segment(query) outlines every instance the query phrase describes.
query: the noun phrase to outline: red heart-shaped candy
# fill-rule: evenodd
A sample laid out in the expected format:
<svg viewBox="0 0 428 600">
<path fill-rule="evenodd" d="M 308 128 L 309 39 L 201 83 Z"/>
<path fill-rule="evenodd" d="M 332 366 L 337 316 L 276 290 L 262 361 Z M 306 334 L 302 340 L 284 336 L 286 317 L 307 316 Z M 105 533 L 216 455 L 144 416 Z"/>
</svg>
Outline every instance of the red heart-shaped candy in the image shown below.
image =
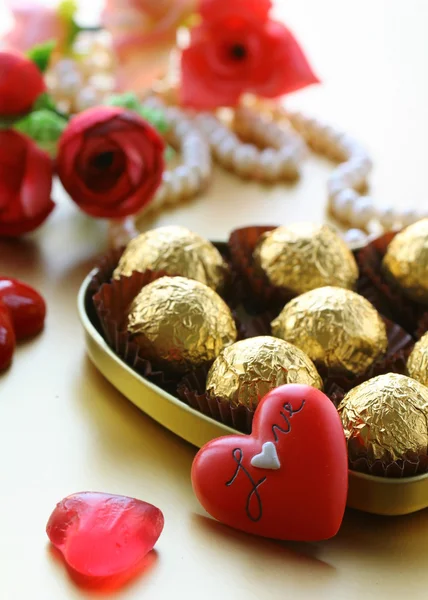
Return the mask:
<svg viewBox="0 0 428 600">
<path fill-rule="evenodd" d="M 274 539 L 309 541 L 328 539 L 336 534 L 342 522 L 346 503 L 348 482 L 347 450 L 341 421 L 333 404 L 322 392 L 306 385 L 284 385 L 270 392 L 261 402 L 254 416 L 252 435 L 246 436 L 227 436 L 210 441 L 196 455 L 192 469 L 192 482 L 196 496 L 208 513 L 221 522 L 242 531 Z"/>
<path fill-rule="evenodd" d="M 38 292 L 28 285 L 16 279 L 0 277 L 0 299 L 10 312 L 16 337 L 19 340 L 32 336 L 38 333 L 43 329 L 46 312 L 46 305 L 44 300 Z"/>
<path fill-rule="evenodd" d="M 145 502 L 128 497 L 90 492 L 85 492 L 72 495 L 64 499 L 57 505 L 48 522 L 46 531 L 51 542 L 63 555 L 65 561 L 72 570 L 87 577 L 108 578 L 130 571 L 152 550 L 163 529 L 164 521 L 162 512 L 154 506 Z"/>
</svg>

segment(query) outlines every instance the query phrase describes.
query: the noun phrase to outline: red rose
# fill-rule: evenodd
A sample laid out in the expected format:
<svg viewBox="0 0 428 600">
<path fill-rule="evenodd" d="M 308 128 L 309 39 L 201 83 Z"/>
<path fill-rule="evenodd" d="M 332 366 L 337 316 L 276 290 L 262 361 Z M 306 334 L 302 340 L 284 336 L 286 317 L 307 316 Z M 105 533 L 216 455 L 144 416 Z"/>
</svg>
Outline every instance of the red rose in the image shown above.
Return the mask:
<svg viewBox="0 0 428 600">
<path fill-rule="evenodd" d="M 14 237 L 34 230 L 43 222 L 54 208 L 54 204 L 50 198 L 52 184 L 53 170 L 51 158 L 44 152 L 38 148 L 32 140 L 13 130 L 0 130 L 0 235 Z"/>
<path fill-rule="evenodd" d="M 183 51 L 181 64 L 182 74 L 181 98 L 183 104 L 199 109 L 212 109 L 222 106 L 235 106 L 244 93 L 252 93 L 263 97 L 272 98 L 295 91 L 318 81 L 294 36 L 283 24 L 269 19 L 270 0 L 203 0 L 201 6 L 202 23 L 191 31 L 191 45 Z"/>
<path fill-rule="evenodd" d="M 57 163 L 58 174 L 67 192 L 83 211 L 95 217 L 120 218 L 139 212 L 152 198 L 161 182 L 164 165 L 164 142 L 155 129 L 135 113 L 118 107 L 103 106 L 90 109 L 81 113 L 73 118 L 60 139 Z"/>
<path fill-rule="evenodd" d="M 24 56 L 17 53 L 5 51 L 0 51 L 0 116 L 4 117 L 17 116 L 29 112 L 37 99 L 46 89 L 45 83 L 42 74 L 34 63 Z"/>
</svg>

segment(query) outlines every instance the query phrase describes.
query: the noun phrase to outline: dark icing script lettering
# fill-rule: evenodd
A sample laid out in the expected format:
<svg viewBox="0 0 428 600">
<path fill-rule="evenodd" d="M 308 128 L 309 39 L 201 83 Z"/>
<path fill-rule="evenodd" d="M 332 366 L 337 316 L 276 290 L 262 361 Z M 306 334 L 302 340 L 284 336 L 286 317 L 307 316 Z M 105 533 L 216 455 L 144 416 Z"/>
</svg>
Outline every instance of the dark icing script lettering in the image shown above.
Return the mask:
<svg viewBox="0 0 428 600">
<path fill-rule="evenodd" d="M 259 492 L 259 488 L 267 479 L 265 476 L 256 483 L 249 472 L 242 464 L 243 458 L 243 452 L 241 448 L 235 448 L 232 452 L 232 456 L 237 465 L 236 471 L 231 479 L 225 484 L 229 488 L 235 481 L 241 470 L 248 479 L 252 487 L 247 497 L 246 506 L 246 513 L 249 519 L 254 522 L 258 522 L 262 518 L 263 510 L 261 497 Z M 252 504 L 254 507 L 254 512 L 252 509 Z"/>
<path fill-rule="evenodd" d="M 278 433 L 288 434 L 291 430 L 291 422 L 290 420 L 293 415 L 301 412 L 305 404 L 305 400 L 303 400 L 301 406 L 297 409 L 293 409 L 290 403 L 284 403 L 282 412 L 280 410 L 280 415 L 283 419 L 285 423 L 280 426 L 275 423 L 272 427 L 272 431 L 276 444 L 278 441 Z"/>
<path fill-rule="evenodd" d="M 251 489 L 247 497 L 246 504 L 246 513 L 249 519 L 254 522 L 259 522 L 263 515 L 263 509 L 261 496 L 259 490 L 260 486 L 267 480 L 266 476 L 261 478 L 257 483 L 243 464 L 243 460 L 244 454 L 242 448 L 235 448 L 232 452 L 233 460 L 238 464 L 234 474 L 230 480 L 225 483 L 228 488 L 234 483 L 241 471 L 244 473 L 251 485 Z M 284 423 L 281 422 L 281 426 L 276 424 L 272 425 L 272 433 L 276 444 L 279 440 L 278 433 L 286 434 L 290 433 L 292 428 L 291 422 L 291 418 L 302 411 L 305 405 L 305 400 L 303 400 L 301 405 L 298 409 L 294 409 L 290 403 L 284 403 L 280 412 L 282 418 Z"/>
</svg>

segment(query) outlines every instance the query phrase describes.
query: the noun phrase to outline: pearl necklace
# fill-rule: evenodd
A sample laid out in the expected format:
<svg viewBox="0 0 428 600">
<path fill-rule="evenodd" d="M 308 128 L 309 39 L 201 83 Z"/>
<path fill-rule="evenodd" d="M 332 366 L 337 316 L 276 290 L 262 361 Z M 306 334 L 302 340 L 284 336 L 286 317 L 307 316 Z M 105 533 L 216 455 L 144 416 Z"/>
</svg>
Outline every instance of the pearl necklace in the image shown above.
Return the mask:
<svg viewBox="0 0 428 600">
<path fill-rule="evenodd" d="M 277 106 L 264 107 L 260 105 L 258 110 L 243 106 L 235 111 L 233 123 L 229 126 L 213 113 L 187 113 L 174 106 L 166 106 L 158 97 L 151 97 L 144 104 L 163 110 L 167 122 L 171 128 L 169 138 L 173 144 L 183 146 L 183 166 L 165 173 L 164 180 L 153 201 L 144 212 L 157 211 L 165 204 L 170 204 L 196 196 L 206 185 L 211 174 L 210 150 L 216 161 L 242 178 L 273 182 L 295 179 L 299 175 L 300 167 L 308 146 L 317 153 L 339 163 L 330 176 L 327 183 L 329 210 L 333 217 L 349 228 L 343 236 L 351 246 L 361 245 L 385 231 L 409 225 L 424 216 L 416 210 L 395 211 L 390 208 L 375 208 L 372 197 L 359 193 L 368 187 L 368 179 L 372 166 L 372 160 L 361 144 L 349 135 L 318 120 Z M 268 112 L 270 119 L 263 118 L 262 112 Z"/>
<path fill-rule="evenodd" d="M 186 112 L 175 106 L 166 105 L 159 97 L 153 96 L 144 101 L 146 105 L 163 110 L 169 129 L 166 140 L 182 154 L 182 165 L 164 172 L 163 181 L 152 202 L 143 212 L 159 211 L 164 206 L 191 199 L 205 190 L 212 175 L 212 158 L 223 167 L 234 172 L 243 179 L 254 179 L 271 183 L 295 180 L 298 176 L 308 148 L 340 164 L 332 172 L 327 182 L 328 206 L 331 215 L 349 230 L 343 235 L 351 245 L 360 245 L 385 231 L 406 226 L 426 216 L 428 212 L 410 208 L 400 211 L 389 208 L 376 207 L 372 198 L 364 193 L 372 166 L 371 158 L 358 141 L 323 122 L 273 104 L 253 101 L 252 105 L 240 107 L 233 112 L 229 111 L 229 123 L 219 114 Z M 79 36 L 76 52 L 87 57 L 82 61 L 64 59 L 58 62 L 48 75 L 48 85 L 60 107 L 67 111 L 79 111 L 101 103 L 111 93 L 114 83 L 114 67 L 108 35 L 102 33 Z M 111 234 L 123 242 L 136 233 L 135 217 L 120 223 L 112 223 Z"/>
</svg>

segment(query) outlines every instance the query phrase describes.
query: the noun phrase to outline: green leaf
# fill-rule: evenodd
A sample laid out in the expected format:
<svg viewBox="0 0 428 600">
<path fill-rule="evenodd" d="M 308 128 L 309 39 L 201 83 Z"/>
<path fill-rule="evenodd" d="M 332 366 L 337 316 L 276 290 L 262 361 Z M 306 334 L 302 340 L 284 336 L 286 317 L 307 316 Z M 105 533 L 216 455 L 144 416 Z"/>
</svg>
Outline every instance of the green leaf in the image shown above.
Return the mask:
<svg viewBox="0 0 428 600">
<path fill-rule="evenodd" d="M 74 0 L 62 0 L 58 6 L 58 13 L 62 19 L 66 21 L 70 21 L 70 20 L 74 19 L 76 13 L 78 8 L 78 3 Z"/>
<path fill-rule="evenodd" d="M 154 109 L 142 105 L 137 95 L 132 92 L 128 92 L 123 94 L 113 95 L 107 98 L 105 102 L 107 105 L 121 107 L 136 112 L 143 118 L 154 126 L 159 132 L 163 134 L 167 132 L 168 126 L 163 111 L 160 109 Z"/>
<path fill-rule="evenodd" d="M 170 146 L 167 146 L 165 150 L 164 157 L 166 163 L 172 161 L 176 154 L 175 150 Z"/>
<path fill-rule="evenodd" d="M 119 107 L 134 111 L 139 112 L 141 105 L 140 101 L 136 95 L 132 92 L 128 92 L 123 94 L 118 94 L 110 96 L 106 99 L 105 104 L 112 106 Z"/>
<path fill-rule="evenodd" d="M 28 58 L 33 61 L 43 74 L 48 68 L 51 56 L 56 44 L 57 43 L 53 40 L 46 42 L 42 44 L 37 45 L 30 49 L 27 53 Z"/>
<path fill-rule="evenodd" d="M 53 100 L 51 96 L 47 93 L 42 93 L 37 99 L 33 107 L 33 111 L 37 111 L 45 109 L 55 112 L 55 105 Z"/>
<path fill-rule="evenodd" d="M 58 141 L 67 125 L 67 120 L 54 112 L 47 109 L 42 109 L 33 112 L 18 121 L 14 125 L 15 129 L 33 139 L 39 147 L 48 152 L 51 156 L 55 156 L 57 148 Z"/>
<path fill-rule="evenodd" d="M 146 120 L 152 124 L 159 132 L 163 134 L 168 131 L 168 125 L 164 114 L 162 110 L 158 109 L 154 109 L 140 105 L 140 106 L 137 112 Z"/>
<path fill-rule="evenodd" d="M 32 112 L 44 110 L 47 110 L 51 112 L 64 119 L 68 120 L 69 116 L 65 114 L 58 110 L 53 99 L 47 92 L 40 95 L 33 106 Z"/>
</svg>

